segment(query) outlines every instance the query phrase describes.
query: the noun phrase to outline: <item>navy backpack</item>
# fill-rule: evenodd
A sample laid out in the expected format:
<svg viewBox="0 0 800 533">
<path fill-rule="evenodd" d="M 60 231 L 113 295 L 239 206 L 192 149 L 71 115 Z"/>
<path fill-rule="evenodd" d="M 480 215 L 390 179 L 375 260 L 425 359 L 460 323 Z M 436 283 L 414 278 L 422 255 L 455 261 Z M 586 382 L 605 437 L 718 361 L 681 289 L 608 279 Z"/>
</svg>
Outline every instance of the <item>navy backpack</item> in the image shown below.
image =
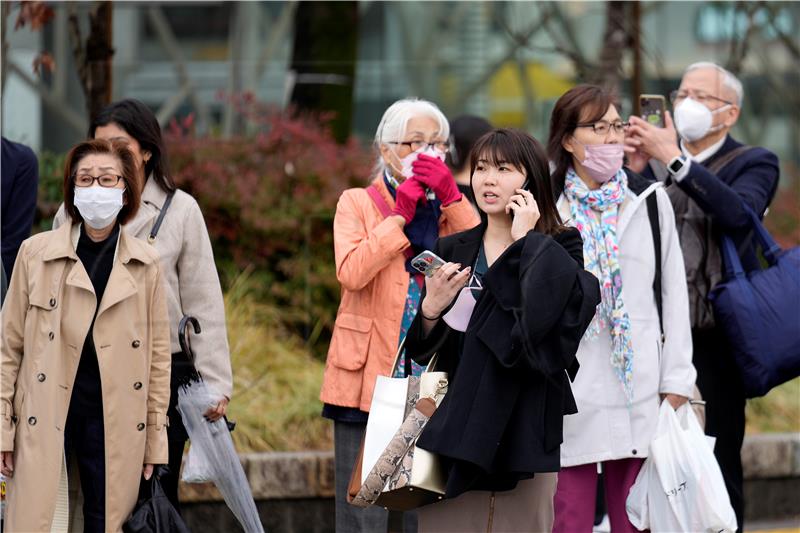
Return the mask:
<svg viewBox="0 0 800 533">
<path fill-rule="evenodd" d="M 725 269 L 725 280 L 717 285 L 709 294 L 717 323 L 727 335 L 743 379 L 746 396 L 751 398 L 765 395 L 772 388 L 800 375 L 800 246 L 783 251 L 765 229 L 754 212 L 748 208 L 757 241 L 763 249 L 768 268 L 747 273 L 743 269 L 736 247 L 729 237 L 723 236 L 721 245 Z"/>
</svg>

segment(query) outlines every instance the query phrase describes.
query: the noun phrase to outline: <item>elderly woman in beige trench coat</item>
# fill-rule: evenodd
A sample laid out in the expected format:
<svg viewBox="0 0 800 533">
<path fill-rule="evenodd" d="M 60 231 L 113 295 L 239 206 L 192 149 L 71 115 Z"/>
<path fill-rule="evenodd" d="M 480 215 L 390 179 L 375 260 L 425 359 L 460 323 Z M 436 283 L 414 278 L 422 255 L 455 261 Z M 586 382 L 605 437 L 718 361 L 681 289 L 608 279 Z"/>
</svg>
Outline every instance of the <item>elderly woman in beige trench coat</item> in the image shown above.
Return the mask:
<svg viewBox="0 0 800 533">
<path fill-rule="evenodd" d="M 198 318 L 202 328 L 202 334 L 192 336 L 191 343 L 195 367 L 201 374 L 207 386 L 219 395 L 215 405 L 210 406 L 205 415 L 211 422 L 224 416 L 233 392 L 233 380 L 226 326 L 223 296 L 208 232 L 200 207 L 192 196 L 177 188 L 168 172 L 167 155 L 159 124 L 153 112 L 140 101 L 125 99 L 111 104 L 100 112 L 91 124 L 88 132 L 90 138 L 117 139 L 127 142 L 139 168 L 138 176 L 143 184 L 141 208 L 125 226 L 129 234 L 148 241 L 159 253 L 165 285 L 165 292 L 170 321 L 172 363 L 171 398 L 168 413 L 171 422 L 168 430 L 169 450 L 169 472 L 161 477 L 161 485 L 173 505 L 180 510 L 178 498 L 178 480 L 185 444 L 188 438 L 177 408 L 177 390 L 192 368 L 181 350 L 178 338 L 179 323 L 184 314 Z M 54 230 L 66 221 L 66 217 L 62 205 L 54 220 Z"/>
<path fill-rule="evenodd" d="M 167 463 L 166 411 L 169 399 L 170 348 L 167 311 L 158 254 L 151 246 L 119 229 L 112 265 L 101 302 L 97 301 L 92 279 L 77 254 L 79 235 L 91 234 L 84 211 L 77 207 L 84 218 L 27 239 L 21 247 L 2 313 L 2 337 L 0 397 L 0 446 L 4 473 L 13 468 L 13 476 L 8 479 L 6 532 L 51 531 L 64 470 L 64 436 L 78 368 L 87 334 L 91 329 L 101 381 L 105 460 L 105 531 L 119 531 L 136 504 L 141 477 L 152 472 L 153 465 Z M 134 159 L 123 142 L 88 141 L 75 148 L 84 158 L 70 157 L 65 172 L 65 192 L 76 190 L 75 166 L 95 154 L 115 157 L 123 167 L 118 181 L 125 180 L 124 206 L 112 223 L 123 222 L 139 207 L 140 195 Z M 108 183 L 107 162 L 82 175 Z"/>
</svg>

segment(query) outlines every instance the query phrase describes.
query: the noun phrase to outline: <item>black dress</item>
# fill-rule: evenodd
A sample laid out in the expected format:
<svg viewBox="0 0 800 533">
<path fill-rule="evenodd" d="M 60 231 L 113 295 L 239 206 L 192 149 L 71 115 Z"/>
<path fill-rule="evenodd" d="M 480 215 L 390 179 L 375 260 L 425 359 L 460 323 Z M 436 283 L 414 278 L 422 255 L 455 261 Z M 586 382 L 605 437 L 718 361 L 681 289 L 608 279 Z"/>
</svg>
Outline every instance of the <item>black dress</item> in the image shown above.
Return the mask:
<svg viewBox="0 0 800 533">
<path fill-rule="evenodd" d="M 406 351 L 419 363 L 425 363 L 438 351 L 437 369 L 450 374 L 450 389 L 418 440 L 419 447 L 440 454 L 448 468 L 447 497 L 452 498 L 468 490 L 512 490 L 519 480 L 530 478 L 537 472 L 555 472 L 559 470 L 563 415 L 577 412 L 569 384 L 579 367 L 575 356 L 580 341 L 593 316 L 600 299 L 599 285 L 595 277 L 583 270 L 582 243 L 578 230 L 568 229 L 553 237 L 532 231 L 509 247 L 483 275 L 483 285 L 465 334 L 454 330 L 440 320 L 428 337 L 423 334 L 421 312 L 412 324 L 406 340 Z M 471 230 L 440 239 L 435 251 L 444 260 L 473 265 L 481 248 L 485 224 Z"/>
</svg>

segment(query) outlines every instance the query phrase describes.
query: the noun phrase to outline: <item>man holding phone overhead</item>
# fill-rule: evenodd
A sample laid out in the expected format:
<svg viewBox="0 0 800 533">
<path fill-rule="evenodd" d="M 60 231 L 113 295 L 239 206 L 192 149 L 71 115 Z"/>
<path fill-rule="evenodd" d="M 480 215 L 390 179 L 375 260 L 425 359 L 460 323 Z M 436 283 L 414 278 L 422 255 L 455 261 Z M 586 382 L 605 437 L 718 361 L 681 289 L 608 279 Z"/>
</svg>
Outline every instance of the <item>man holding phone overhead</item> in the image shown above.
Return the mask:
<svg viewBox="0 0 800 533">
<path fill-rule="evenodd" d="M 665 110 L 663 128 L 635 116 L 630 118 L 631 125 L 625 140 L 630 168 L 649 177 L 666 181 L 675 212 L 687 274 L 694 350 L 693 362 L 698 374 L 697 384 L 706 402 L 706 433 L 716 437 L 715 454 L 722 470 L 740 530 L 743 526 L 742 464 L 740 454 L 745 428 L 745 396 L 741 378 L 722 329 L 716 324 L 707 295 L 723 275 L 719 251 L 721 233 L 730 236 L 736 245 L 744 267 L 748 272 L 758 268 L 748 208 L 762 217 L 776 192 L 779 176 L 778 156 L 763 148 L 747 146 L 737 141 L 728 133 L 738 120 L 743 98 L 742 83 L 731 73 L 710 61 L 691 64 L 685 71 L 680 86 L 671 96 L 676 120 Z"/>
</svg>

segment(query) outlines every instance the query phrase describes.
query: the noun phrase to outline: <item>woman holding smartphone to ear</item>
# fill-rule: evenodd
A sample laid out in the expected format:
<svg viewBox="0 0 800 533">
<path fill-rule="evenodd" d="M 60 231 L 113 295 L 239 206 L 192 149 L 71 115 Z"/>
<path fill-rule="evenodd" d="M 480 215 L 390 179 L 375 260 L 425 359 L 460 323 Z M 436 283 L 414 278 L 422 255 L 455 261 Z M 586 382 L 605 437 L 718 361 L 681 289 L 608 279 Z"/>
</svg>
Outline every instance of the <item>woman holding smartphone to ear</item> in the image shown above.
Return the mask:
<svg viewBox="0 0 800 533">
<path fill-rule="evenodd" d="M 553 521 L 553 498 L 556 488 L 563 415 L 575 412 L 569 381 L 578 367 L 574 354 L 599 300 L 598 280 L 583 270 L 582 243 L 579 232 L 564 226 L 555 206 L 544 149 L 532 136 L 518 130 L 498 129 L 484 135 L 473 148 L 471 159 L 471 184 L 483 224 L 474 229 L 439 239 L 434 252 L 448 262 L 427 279 L 419 311 L 407 335 L 406 350 L 418 363 L 425 364 L 438 352 L 436 371 L 447 371 L 450 378 L 448 393 L 417 441 L 419 447 L 439 454 L 447 468 L 446 500 L 418 510 L 420 531 L 550 531 Z"/>
</svg>

